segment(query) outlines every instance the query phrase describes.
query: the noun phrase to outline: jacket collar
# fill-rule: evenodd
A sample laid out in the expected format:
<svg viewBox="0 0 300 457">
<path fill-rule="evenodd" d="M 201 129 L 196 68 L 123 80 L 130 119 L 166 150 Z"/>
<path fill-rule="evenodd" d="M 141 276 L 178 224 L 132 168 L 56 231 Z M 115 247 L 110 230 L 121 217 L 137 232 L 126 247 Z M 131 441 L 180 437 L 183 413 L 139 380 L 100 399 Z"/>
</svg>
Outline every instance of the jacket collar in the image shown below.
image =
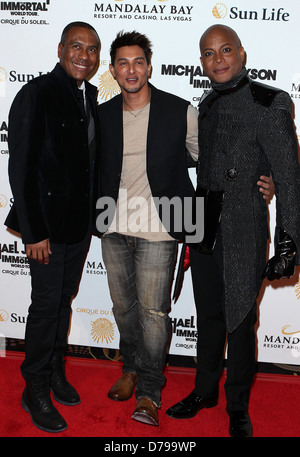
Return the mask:
<svg viewBox="0 0 300 457">
<path fill-rule="evenodd" d="M 247 76 L 247 72 L 245 67 L 243 67 L 241 71 L 233 78 L 229 81 L 228 82 L 220 83 L 212 82 L 212 87 L 213 89 L 217 94 L 224 95 L 234 92 L 246 84 L 250 82 Z"/>
<path fill-rule="evenodd" d="M 75 94 L 78 87 L 75 79 L 69 76 L 64 69 L 58 62 L 51 73 L 54 75 L 62 81 L 63 81 Z M 85 84 L 85 88 L 88 94 L 89 93 L 95 93 L 96 89 L 97 88 L 88 82 L 88 81 L 84 80 Z"/>
</svg>

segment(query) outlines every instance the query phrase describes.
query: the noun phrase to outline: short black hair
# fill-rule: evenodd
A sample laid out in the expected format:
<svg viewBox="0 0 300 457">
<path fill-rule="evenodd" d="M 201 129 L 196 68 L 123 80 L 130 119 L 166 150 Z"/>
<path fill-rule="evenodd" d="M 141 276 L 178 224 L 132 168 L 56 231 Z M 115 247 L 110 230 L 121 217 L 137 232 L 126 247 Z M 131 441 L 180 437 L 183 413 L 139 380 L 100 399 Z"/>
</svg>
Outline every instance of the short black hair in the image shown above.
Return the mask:
<svg viewBox="0 0 300 457">
<path fill-rule="evenodd" d="M 144 52 L 147 64 L 149 65 L 151 60 L 152 52 L 151 47 L 152 45 L 149 39 L 144 35 L 135 31 L 125 33 L 122 31 L 117 34 L 116 39 L 112 42 L 110 50 L 111 64 L 114 65 L 117 49 L 126 46 L 138 46 L 142 48 Z"/>
<path fill-rule="evenodd" d="M 80 21 L 76 21 L 70 23 L 64 28 L 62 33 L 60 42 L 64 45 L 66 40 L 67 35 L 70 29 L 74 28 L 75 27 L 79 27 L 86 28 L 92 30 L 95 34 L 98 40 L 100 46 L 100 39 L 97 32 L 94 27 L 89 24 L 85 22 Z"/>
</svg>

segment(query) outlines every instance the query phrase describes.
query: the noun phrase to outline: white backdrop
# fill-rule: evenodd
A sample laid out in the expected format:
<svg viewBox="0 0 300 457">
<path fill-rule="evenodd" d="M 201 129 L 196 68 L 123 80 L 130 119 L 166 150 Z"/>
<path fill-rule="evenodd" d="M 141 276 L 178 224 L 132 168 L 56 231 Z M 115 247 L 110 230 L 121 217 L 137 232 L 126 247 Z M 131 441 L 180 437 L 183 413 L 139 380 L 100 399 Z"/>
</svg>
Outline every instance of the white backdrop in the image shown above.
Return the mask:
<svg viewBox="0 0 300 457">
<path fill-rule="evenodd" d="M 187 99 L 196 107 L 204 89 L 211 87 L 208 79 L 204 76 L 200 65 L 198 43 L 202 32 L 213 23 L 227 24 L 236 30 L 247 53 L 247 68 L 252 78 L 267 84 L 283 88 L 291 95 L 295 108 L 295 124 L 299 132 L 300 126 L 299 9 L 299 0 L 226 0 L 219 2 L 212 0 L 48 0 L 44 2 L 0 2 L 0 30 L 2 47 L 0 61 L 0 138 L 1 142 L 0 169 L 0 276 L 1 285 L 0 306 L 0 337 L 24 338 L 25 323 L 30 299 L 30 276 L 21 240 L 7 231 L 3 224 L 12 202 L 12 197 L 7 174 L 8 157 L 7 130 L 9 108 L 15 95 L 29 79 L 52 70 L 57 61 L 57 47 L 62 30 L 67 23 L 77 20 L 89 22 L 96 28 L 101 38 L 102 44 L 99 70 L 91 81 L 99 87 L 99 104 L 114 96 L 119 91 L 109 73 L 109 47 L 119 30 L 129 31 L 136 30 L 147 35 L 153 43 L 153 70 L 151 82 L 158 87 Z M 266 284 L 260 298 L 258 334 L 258 361 L 300 365 L 300 292 L 299 269 L 295 280 Z M 93 238 L 84 267 L 79 292 L 74 301 L 69 343 L 79 345 L 118 349 L 119 335 L 112 313 L 105 268 L 103 264 L 99 239 Z M 173 331 L 169 354 L 196 356 L 196 320 L 189 270 L 186 274 L 180 299 L 172 308 Z M 270 228 L 273 236 L 275 201 L 270 204 Z M 193 169 L 191 173 L 193 181 L 196 175 Z M 270 254 L 274 251 L 271 243 Z"/>
</svg>

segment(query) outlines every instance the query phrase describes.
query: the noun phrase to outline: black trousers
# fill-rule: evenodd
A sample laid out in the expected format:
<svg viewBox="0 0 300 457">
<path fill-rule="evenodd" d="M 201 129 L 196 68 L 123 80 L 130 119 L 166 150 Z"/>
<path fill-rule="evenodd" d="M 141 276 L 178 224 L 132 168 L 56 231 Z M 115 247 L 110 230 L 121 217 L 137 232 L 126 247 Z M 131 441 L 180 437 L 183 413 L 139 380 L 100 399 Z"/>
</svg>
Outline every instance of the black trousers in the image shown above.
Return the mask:
<svg viewBox="0 0 300 457">
<path fill-rule="evenodd" d="M 83 265 L 88 249 L 90 241 L 90 232 L 81 242 L 69 244 L 59 244 L 51 243 L 51 252 L 49 265 L 40 264 L 30 259 L 30 267 L 32 286 L 31 299 L 26 326 L 25 339 L 25 359 L 21 366 L 22 375 L 26 380 L 39 376 L 46 376 L 51 375 L 50 360 L 54 352 L 64 353 L 67 346 L 67 336 L 70 322 L 71 304 L 72 297 L 76 294 L 80 279 Z"/>
<path fill-rule="evenodd" d="M 217 396 L 219 391 L 219 381 L 224 365 L 225 347 L 227 338 L 227 375 L 225 383 L 225 391 L 228 408 L 232 411 L 248 410 L 248 406 L 250 390 L 255 371 L 255 363 L 256 340 L 255 333 L 256 311 L 256 302 L 251 310 L 238 328 L 231 333 L 227 333 L 226 329 L 224 299 L 223 265 L 222 258 L 222 248 L 219 237 L 213 255 L 200 254 L 190 247 L 190 261 L 194 295 L 197 314 L 197 327 L 198 331 L 197 348 L 197 368 L 194 392 L 205 397 Z"/>
</svg>

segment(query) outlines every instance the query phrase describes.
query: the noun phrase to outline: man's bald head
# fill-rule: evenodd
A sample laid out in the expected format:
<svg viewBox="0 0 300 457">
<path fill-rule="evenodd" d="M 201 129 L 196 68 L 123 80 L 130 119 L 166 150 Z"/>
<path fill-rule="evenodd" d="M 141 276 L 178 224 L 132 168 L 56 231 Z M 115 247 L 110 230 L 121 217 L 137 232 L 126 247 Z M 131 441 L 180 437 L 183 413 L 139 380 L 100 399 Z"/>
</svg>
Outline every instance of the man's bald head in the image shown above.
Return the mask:
<svg viewBox="0 0 300 457">
<path fill-rule="evenodd" d="M 217 32 L 224 33 L 231 37 L 232 40 L 238 48 L 242 46 L 240 38 L 234 30 L 228 26 L 219 24 L 215 24 L 215 25 L 210 26 L 202 35 L 199 44 L 201 54 L 206 38 L 211 35 Z"/>
<path fill-rule="evenodd" d="M 218 83 L 228 82 L 241 71 L 245 61 L 245 52 L 241 44 L 241 42 L 236 32 L 228 26 L 218 24 L 210 27 L 202 34 L 200 41 L 200 50 L 201 56 L 200 58 L 204 71 L 211 81 Z"/>
</svg>

